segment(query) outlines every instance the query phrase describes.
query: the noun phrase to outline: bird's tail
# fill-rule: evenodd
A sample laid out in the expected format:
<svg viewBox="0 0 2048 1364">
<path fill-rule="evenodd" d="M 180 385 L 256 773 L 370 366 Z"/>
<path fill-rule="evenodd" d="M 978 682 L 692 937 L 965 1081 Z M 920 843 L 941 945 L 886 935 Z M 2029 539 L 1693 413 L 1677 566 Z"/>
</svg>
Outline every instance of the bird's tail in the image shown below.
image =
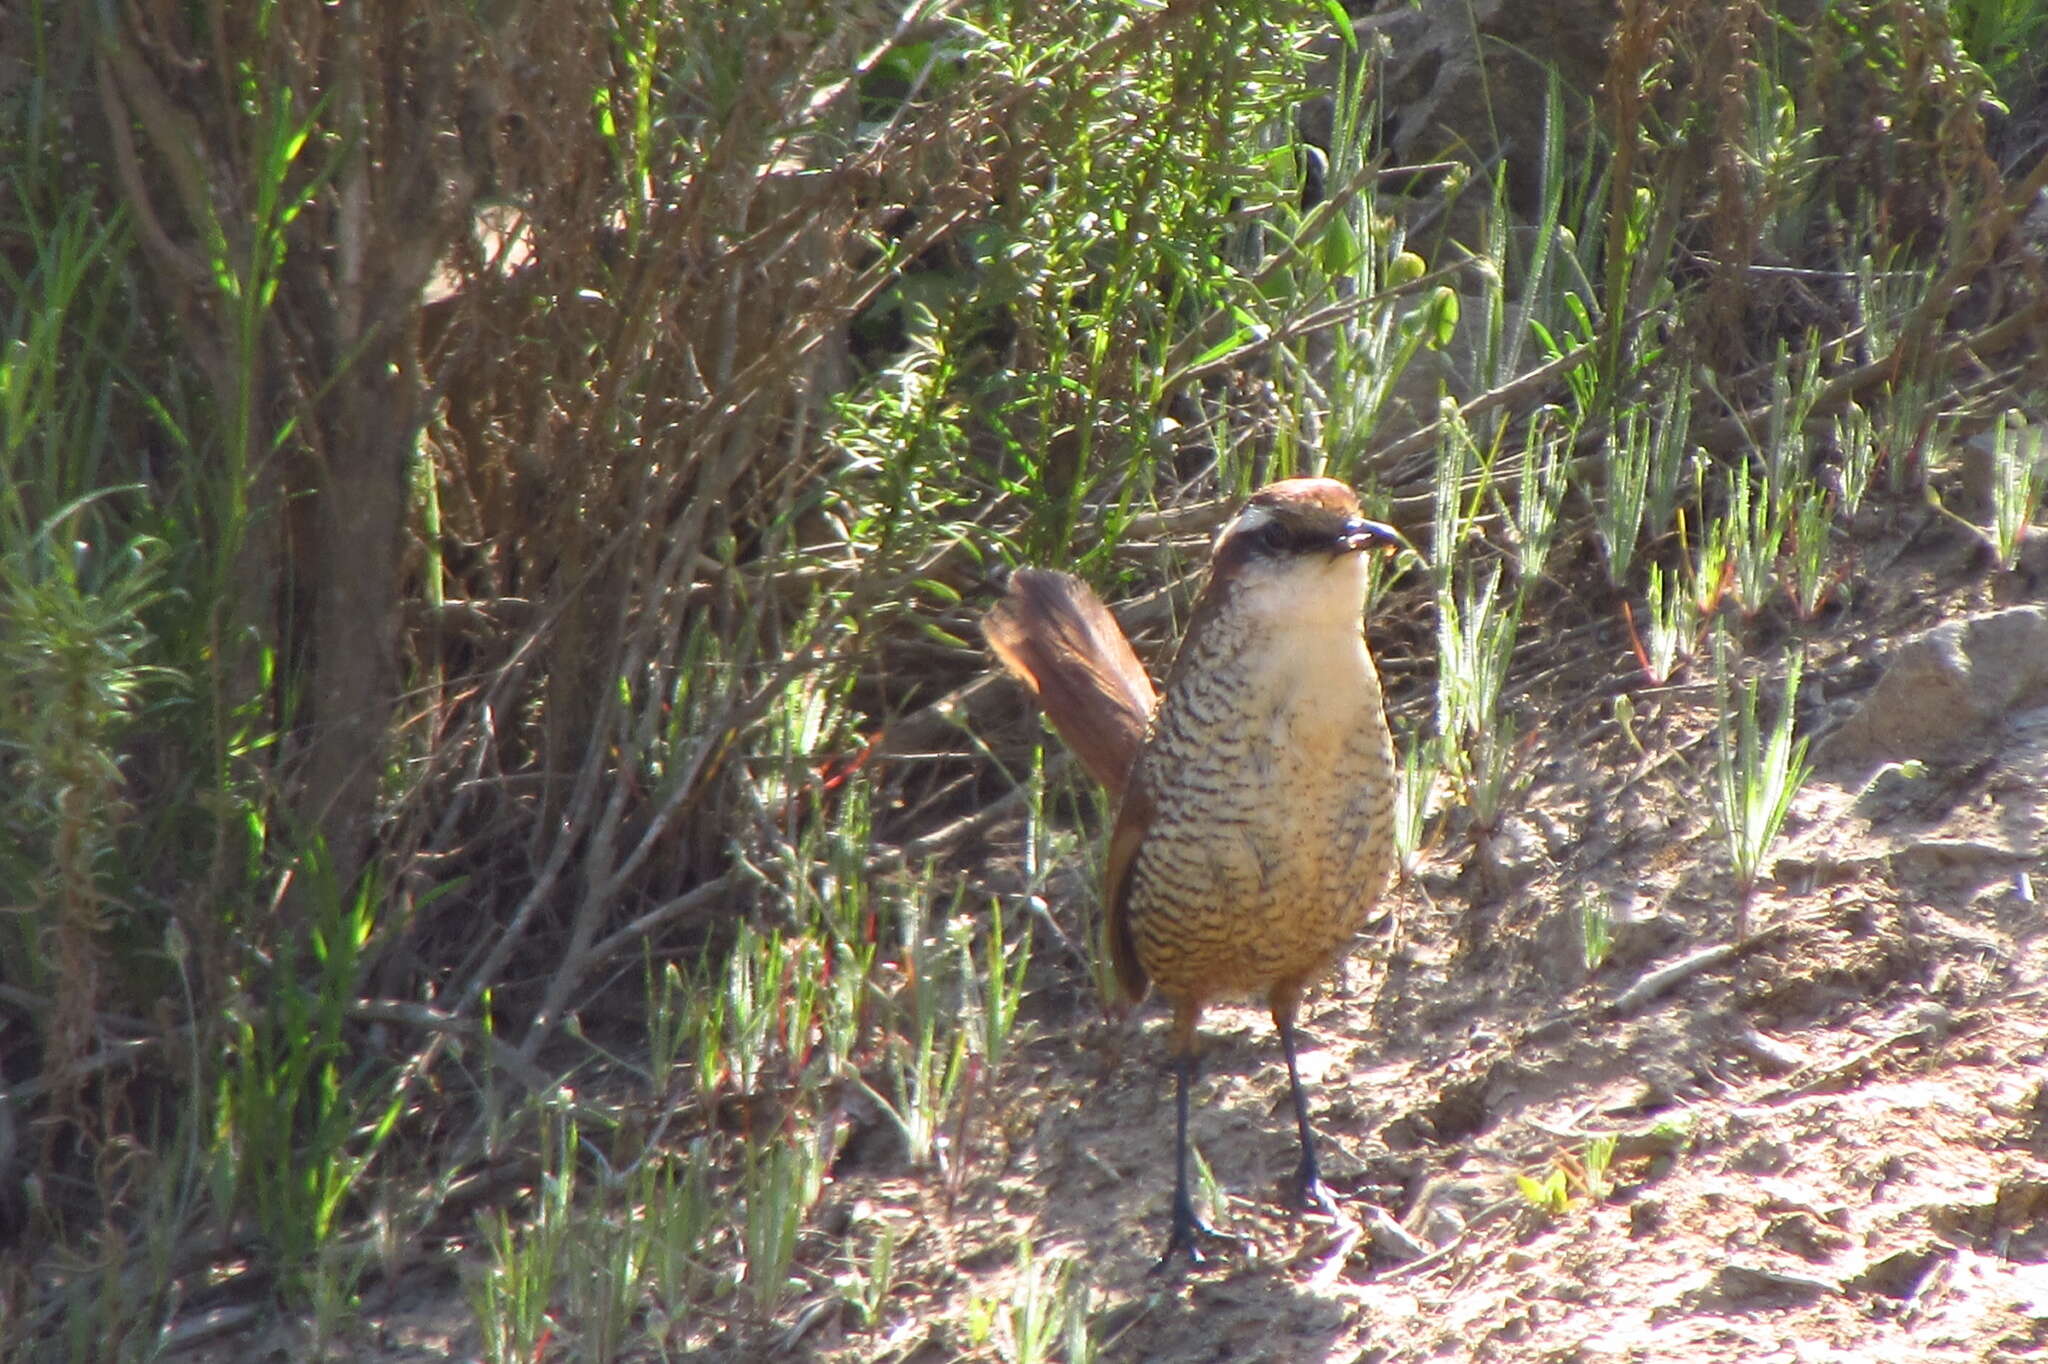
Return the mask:
<svg viewBox="0 0 2048 1364">
<path fill-rule="evenodd" d="M 1118 624 L 1094 592 L 1076 577 L 1048 570 L 1020 569 L 1012 575 L 1005 596 L 983 616 L 984 635 L 1006 669 L 1037 695 L 1047 718 L 1091 775 L 1115 798 L 1122 794 L 1157 698 L 1153 686 Z"/>
</svg>

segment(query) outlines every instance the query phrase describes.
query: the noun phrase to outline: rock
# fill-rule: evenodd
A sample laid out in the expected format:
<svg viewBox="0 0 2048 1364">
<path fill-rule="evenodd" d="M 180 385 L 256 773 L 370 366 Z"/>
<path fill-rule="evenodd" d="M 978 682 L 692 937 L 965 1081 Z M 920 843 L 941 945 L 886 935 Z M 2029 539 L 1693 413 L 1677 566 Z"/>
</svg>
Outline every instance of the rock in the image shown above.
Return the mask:
<svg viewBox="0 0 2048 1364">
<path fill-rule="evenodd" d="M 1929 1244 L 1900 1250 L 1876 1260 L 1844 1285 L 1853 1292 L 1874 1294 L 1905 1301 L 1913 1297 L 1944 1254 L 1953 1254 L 1935 1245 Z"/>
<path fill-rule="evenodd" d="M 1915 761 L 1960 762 L 1978 755 L 1990 734 L 2009 714 L 2048 704 L 2048 609 L 2024 606 L 1943 624 L 1902 645 L 1874 690 L 1852 716 L 1819 746 L 1816 758 L 1821 771 L 1847 785 L 1861 782 L 1885 764 Z"/>
<path fill-rule="evenodd" d="M 1730 1263 L 1722 1267 L 1716 1276 L 1716 1286 L 1727 1299 L 1740 1302 L 1761 1299 L 1780 1301 L 1810 1300 L 1832 1295 L 1839 1291 L 1837 1284 L 1818 1276 L 1761 1265 Z"/>
<path fill-rule="evenodd" d="M 1603 0 L 1554 0 L 1539 6 L 1519 0 L 1421 0 L 1417 3 L 1381 4 L 1355 21 L 1354 29 L 1364 51 L 1384 40 L 1386 56 L 1376 75 L 1381 123 L 1376 139 L 1403 165 L 1451 159 L 1478 166 L 1506 150 L 1517 209 L 1532 216 L 1540 195 L 1538 176 L 1549 68 L 1558 68 L 1567 90 L 1594 91 L 1604 73 L 1608 38 L 1614 26 L 1614 8 Z M 1331 110 L 1325 101 L 1304 112 L 1304 131 L 1312 140 L 1330 126 Z M 1344 49 L 1333 40 L 1326 49 L 1332 57 Z M 1335 74 L 1325 73 L 1321 82 L 1334 88 Z"/>
</svg>

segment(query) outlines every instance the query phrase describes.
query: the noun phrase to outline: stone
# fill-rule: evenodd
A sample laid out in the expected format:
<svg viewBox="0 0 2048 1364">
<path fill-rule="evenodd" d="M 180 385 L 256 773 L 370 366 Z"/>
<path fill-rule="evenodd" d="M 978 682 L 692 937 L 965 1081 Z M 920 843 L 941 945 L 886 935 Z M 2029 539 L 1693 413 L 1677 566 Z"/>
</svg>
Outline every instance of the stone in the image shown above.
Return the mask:
<svg viewBox="0 0 2048 1364">
<path fill-rule="evenodd" d="M 2048 703 L 2048 609 L 2025 605 L 1944 624 L 1901 645 L 1875 688 L 1851 717 L 1818 746 L 1815 757 L 1822 773 L 1846 784 L 1861 782 L 1886 764 L 1921 760 L 1938 763 L 1965 762 L 1980 754 L 1991 735 L 2011 716 Z"/>
</svg>

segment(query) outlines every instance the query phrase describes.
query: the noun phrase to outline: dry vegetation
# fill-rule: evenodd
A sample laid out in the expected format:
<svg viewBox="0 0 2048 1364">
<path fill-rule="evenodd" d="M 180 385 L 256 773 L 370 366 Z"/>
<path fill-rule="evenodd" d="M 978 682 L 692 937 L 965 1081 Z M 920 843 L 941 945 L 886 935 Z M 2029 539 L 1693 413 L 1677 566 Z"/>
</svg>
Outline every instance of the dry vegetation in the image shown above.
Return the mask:
<svg viewBox="0 0 2048 1364">
<path fill-rule="evenodd" d="M 2048 8 L 2022 3 L 1619 6 L 1597 89 L 1494 66 L 1512 138 L 1396 167 L 1395 24 L 1342 38 L 1328 6 L 1204 1 L 867 5 L 670 0 L 66 5 L 0 7 L 0 1347 L 6 1358 L 952 1359 L 2013 1358 L 2048 1347 L 2048 981 L 2036 882 L 2048 833 L 2043 423 L 2048 423 Z M 1404 947 L 1330 987 L 1308 1020 L 1346 1226 L 1294 1221 L 1268 1184 L 1288 1168 L 1271 1041 L 1249 1017 L 1220 1019 L 1196 1127 L 1211 1214 L 1243 1241 L 1210 1275 L 1148 1280 L 1166 1131 L 1149 1017 L 1103 1019 L 1089 922 L 1098 802 L 986 664 L 973 623 L 1005 563 L 1058 561 L 1096 580 L 1157 663 L 1229 499 L 1270 476 L 1312 469 L 1349 480 L 1425 550 L 1390 567 L 1372 614 L 1406 762 Z"/>
</svg>

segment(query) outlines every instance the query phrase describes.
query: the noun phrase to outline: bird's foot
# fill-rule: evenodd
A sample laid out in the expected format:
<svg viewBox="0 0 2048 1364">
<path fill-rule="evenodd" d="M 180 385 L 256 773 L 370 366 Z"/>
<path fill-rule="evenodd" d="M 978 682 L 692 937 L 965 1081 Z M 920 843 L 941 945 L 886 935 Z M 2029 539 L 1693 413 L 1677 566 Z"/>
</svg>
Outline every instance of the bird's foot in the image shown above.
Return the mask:
<svg viewBox="0 0 2048 1364">
<path fill-rule="evenodd" d="M 1357 1220 L 1343 1210 L 1323 1183 L 1312 1160 L 1305 1159 L 1296 1176 L 1297 1192 L 1301 1207 L 1312 1215 L 1313 1230 L 1303 1254 L 1319 1260 L 1310 1280 L 1321 1287 L 1328 1287 L 1341 1272 L 1365 1233 Z"/>
<path fill-rule="evenodd" d="M 1226 1239 L 1196 1215 L 1191 1199 L 1184 1194 L 1177 1194 L 1174 1201 L 1169 1237 L 1163 1253 L 1150 1272 L 1157 1275 L 1173 1264 L 1177 1255 L 1184 1255 L 1188 1266 L 1199 1267 L 1206 1262 L 1199 1243 L 1204 1240 Z"/>
<path fill-rule="evenodd" d="M 1296 1174 L 1295 1184 L 1300 1207 L 1307 1211 L 1316 1212 L 1334 1219 L 1339 1216 L 1339 1210 L 1335 1200 L 1321 1180 L 1318 1167 L 1314 1161 L 1305 1158 Z"/>
</svg>

